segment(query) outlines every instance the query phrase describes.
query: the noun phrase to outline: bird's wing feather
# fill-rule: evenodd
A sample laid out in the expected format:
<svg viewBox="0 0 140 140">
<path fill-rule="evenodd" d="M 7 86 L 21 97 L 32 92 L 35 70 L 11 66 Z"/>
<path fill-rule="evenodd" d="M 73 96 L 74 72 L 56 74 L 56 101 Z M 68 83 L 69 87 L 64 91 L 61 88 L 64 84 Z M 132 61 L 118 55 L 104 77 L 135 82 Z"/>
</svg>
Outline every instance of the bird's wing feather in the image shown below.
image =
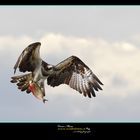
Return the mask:
<svg viewBox="0 0 140 140">
<path fill-rule="evenodd" d="M 97 77 L 90 69 L 90 68 L 77 57 L 76 56 L 72 56 L 68 58 L 61 62 L 55 66 L 54 67 L 54 73 L 49 76 L 47 80 L 48 84 L 49 85 L 55 87 L 55 86 L 59 86 L 61 84 L 66 84 L 70 86 L 72 88 L 76 90 L 80 93 L 83 93 L 84 96 L 89 96 L 87 97 L 91 98 L 91 95 L 95 97 L 96 96 L 94 90 L 98 91 L 99 89 L 102 90 L 101 86 L 99 85 L 103 85 L 102 83 Z"/>
<path fill-rule="evenodd" d="M 22 72 L 30 71 L 28 72 L 32 71 L 30 72 L 34 71 L 41 59 L 40 58 L 40 54 L 39 52 L 41 44 L 40 42 L 35 42 L 37 43 L 33 43 L 29 45 L 29 46 L 25 48 L 19 57 L 14 67 L 14 73 L 15 73 L 17 68 L 19 68 L 19 71 Z"/>
</svg>

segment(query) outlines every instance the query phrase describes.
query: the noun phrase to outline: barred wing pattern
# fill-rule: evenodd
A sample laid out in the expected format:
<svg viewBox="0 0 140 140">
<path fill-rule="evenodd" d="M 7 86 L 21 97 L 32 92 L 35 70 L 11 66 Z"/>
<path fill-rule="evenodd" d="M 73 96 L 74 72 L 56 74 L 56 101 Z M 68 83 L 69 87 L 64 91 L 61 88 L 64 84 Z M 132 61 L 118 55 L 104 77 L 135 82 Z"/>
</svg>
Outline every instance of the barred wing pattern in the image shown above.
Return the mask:
<svg viewBox="0 0 140 140">
<path fill-rule="evenodd" d="M 99 86 L 104 84 L 98 79 L 98 78 L 90 69 L 90 68 L 83 63 L 79 58 L 75 56 L 72 56 L 70 57 L 59 63 L 59 64 L 54 67 L 54 71 L 56 71 L 47 78 L 48 85 L 55 87 L 55 86 L 59 86 L 61 84 L 66 84 L 70 86 L 72 88 L 76 90 L 80 93 L 84 95 L 86 97 L 87 95 L 90 99 L 93 95 L 94 98 L 96 95 L 94 91 L 94 90 L 99 91 L 97 90 L 102 90 L 101 86 Z"/>
</svg>

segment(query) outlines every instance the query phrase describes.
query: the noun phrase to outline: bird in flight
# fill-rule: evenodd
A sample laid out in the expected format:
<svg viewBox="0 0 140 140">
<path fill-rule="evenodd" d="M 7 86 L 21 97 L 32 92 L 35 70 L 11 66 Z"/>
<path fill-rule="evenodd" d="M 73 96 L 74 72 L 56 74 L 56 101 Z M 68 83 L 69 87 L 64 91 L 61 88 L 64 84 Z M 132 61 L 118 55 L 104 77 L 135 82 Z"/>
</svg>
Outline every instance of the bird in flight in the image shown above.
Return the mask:
<svg viewBox="0 0 140 140">
<path fill-rule="evenodd" d="M 58 85 L 65 84 L 82 94 L 86 97 L 86 96 L 90 98 L 93 96 L 94 97 L 96 96 L 95 91 L 102 90 L 101 85 L 104 85 L 103 84 L 87 65 L 83 62 L 79 58 L 75 56 L 71 56 L 56 65 L 52 65 L 47 63 L 43 60 L 41 59 L 40 54 L 40 48 L 41 44 L 40 42 L 36 42 L 29 45 L 23 50 L 18 59 L 14 67 L 14 75 L 16 72 L 17 68 L 18 68 L 20 72 L 28 72 L 28 73 L 21 75 L 11 77 L 11 81 L 12 83 L 16 83 L 18 87 L 21 91 L 26 91 L 26 93 L 31 93 L 37 98 L 41 100 L 44 102 L 48 100 L 44 98 L 45 96 L 45 82 L 43 81 L 47 80 L 47 84 L 53 87 L 60 86 Z"/>
</svg>

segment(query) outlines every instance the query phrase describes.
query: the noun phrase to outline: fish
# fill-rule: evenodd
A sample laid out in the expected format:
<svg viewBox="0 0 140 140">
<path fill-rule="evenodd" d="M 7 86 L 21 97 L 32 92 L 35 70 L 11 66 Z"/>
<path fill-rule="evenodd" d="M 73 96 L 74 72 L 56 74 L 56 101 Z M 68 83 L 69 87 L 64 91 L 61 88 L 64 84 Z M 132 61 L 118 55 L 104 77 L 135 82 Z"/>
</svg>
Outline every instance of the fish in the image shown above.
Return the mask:
<svg viewBox="0 0 140 140">
<path fill-rule="evenodd" d="M 48 100 L 44 98 L 45 95 L 43 89 L 41 89 L 41 87 L 35 82 L 31 80 L 29 82 L 29 89 L 36 98 L 43 101 L 44 104 L 46 100 L 47 102 Z"/>
</svg>

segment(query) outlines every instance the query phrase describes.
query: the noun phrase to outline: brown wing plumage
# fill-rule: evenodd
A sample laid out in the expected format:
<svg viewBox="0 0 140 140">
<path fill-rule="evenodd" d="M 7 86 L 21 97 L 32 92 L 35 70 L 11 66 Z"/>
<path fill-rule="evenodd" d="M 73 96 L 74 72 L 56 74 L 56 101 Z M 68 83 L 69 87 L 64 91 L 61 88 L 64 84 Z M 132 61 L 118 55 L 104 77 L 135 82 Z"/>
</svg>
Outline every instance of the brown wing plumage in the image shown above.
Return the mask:
<svg viewBox="0 0 140 140">
<path fill-rule="evenodd" d="M 90 99 L 91 97 L 91 95 L 95 97 L 96 96 L 94 90 L 99 91 L 97 90 L 102 90 L 101 86 L 99 86 L 104 84 L 97 78 L 97 77 L 89 68 L 89 67 L 84 64 L 79 58 L 75 56 L 71 56 L 54 67 L 54 70 L 55 72 L 47 78 L 48 85 L 55 87 L 55 86 L 59 86 L 61 84 L 66 84 L 70 86 L 72 88 L 76 90 L 81 93 L 83 93 L 84 96 L 87 96 L 87 94 Z"/>
<path fill-rule="evenodd" d="M 41 44 L 40 42 L 38 42 L 30 44 L 27 48 L 25 48 L 19 57 L 14 67 L 14 73 L 15 73 L 17 68 L 19 68 L 19 71 L 22 72 L 31 71 L 31 72 L 35 70 L 35 69 L 38 64 L 39 62 L 40 64 L 40 54 L 39 52 Z"/>
</svg>

